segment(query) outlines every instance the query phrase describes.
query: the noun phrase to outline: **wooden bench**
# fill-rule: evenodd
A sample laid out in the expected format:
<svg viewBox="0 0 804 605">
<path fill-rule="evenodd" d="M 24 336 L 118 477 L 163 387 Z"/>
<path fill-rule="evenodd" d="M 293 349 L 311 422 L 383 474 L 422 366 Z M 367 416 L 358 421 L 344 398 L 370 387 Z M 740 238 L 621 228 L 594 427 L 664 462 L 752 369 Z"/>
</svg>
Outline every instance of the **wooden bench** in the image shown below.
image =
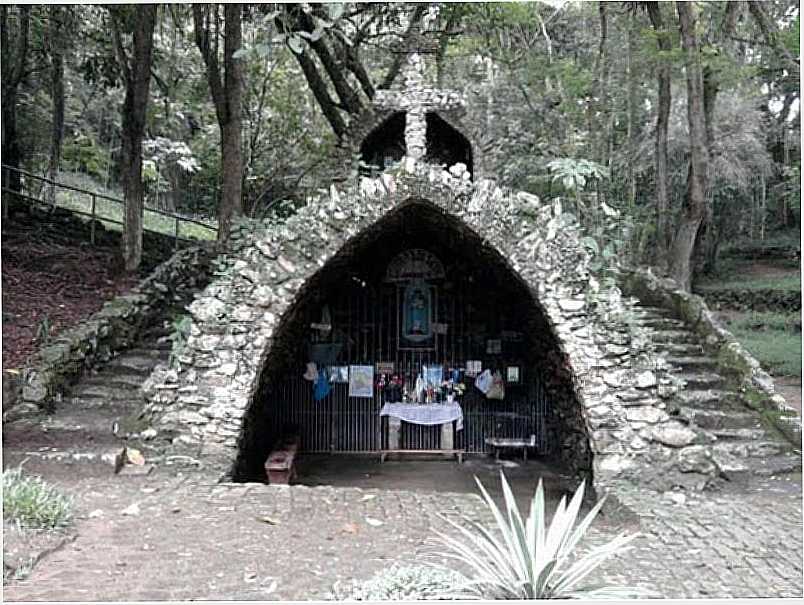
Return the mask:
<svg viewBox="0 0 804 605">
<path fill-rule="evenodd" d="M 299 438 L 296 436 L 287 436 L 279 440 L 265 462 L 265 469 L 269 484 L 284 485 L 289 485 L 296 477 L 294 461 L 299 445 Z"/>
<path fill-rule="evenodd" d="M 459 464 L 462 463 L 465 450 L 461 449 L 388 449 L 380 451 L 380 462 L 383 463 L 389 454 L 405 454 L 403 455 L 416 454 L 443 455 L 454 455 L 457 459 Z"/>
<path fill-rule="evenodd" d="M 486 444 L 494 448 L 495 459 L 499 461 L 500 457 L 500 451 L 503 449 L 522 449 L 524 461 L 527 461 L 527 456 L 528 448 L 533 448 L 536 444 L 536 434 L 530 436 L 530 439 L 516 438 L 506 438 L 488 437 L 484 440 Z"/>
</svg>

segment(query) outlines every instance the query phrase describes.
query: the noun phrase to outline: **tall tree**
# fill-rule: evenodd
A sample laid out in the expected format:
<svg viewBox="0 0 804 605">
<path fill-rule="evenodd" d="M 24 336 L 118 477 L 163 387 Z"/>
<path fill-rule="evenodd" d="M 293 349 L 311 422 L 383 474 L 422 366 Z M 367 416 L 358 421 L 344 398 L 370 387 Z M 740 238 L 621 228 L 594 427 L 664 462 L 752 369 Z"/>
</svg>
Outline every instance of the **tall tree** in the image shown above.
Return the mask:
<svg viewBox="0 0 804 605">
<path fill-rule="evenodd" d="M 56 180 L 60 166 L 61 151 L 64 129 L 65 105 L 64 80 L 64 18 L 70 8 L 51 4 L 48 8 L 48 40 L 51 74 L 52 119 L 51 128 L 51 141 L 48 166 L 48 175 L 51 180 Z M 55 185 L 51 185 L 49 192 L 50 202 L 55 204 Z"/>
<path fill-rule="evenodd" d="M 220 70 L 219 43 L 220 5 L 205 5 L 193 4 L 194 31 L 196 42 L 205 63 L 208 82 L 221 134 L 222 180 L 222 191 L 218 214 L 218 243 L 221 247 L 227 242 L 234 216 L 242 214 L 242 189 L 243 165 L 241 144 L 242 112 L 242 90 L 243 86 L 240 61 L 235 55 L 242 45 L 242 6 L 238 4 L 226 4 L 223 10 L 224 25 L 223 38 L 223 75 Z"/>
<path fill-rule="evenodd" d="M 668 135 L 669 121 L 672 102 L 671 89 L 671 63 L 668 55 L 672 48 L 672 42 L 669 31 L 665 26 L 659 2 L 647 2 L 647 10 L 653 27 L 656 33 L 659 52 L 657 75 L 658 95 L 655 141 L 655 175 L 657 254 L 657 259 L 666 259 L 666 253 L 669 241 L 668 219 L 669 207 L 668 182 Z"/>
<path fill-rule="evenodd" d="M 692 277 L 692 257 L 697 234 L 706 212 L 706 195 L 709 164 L 705 118 L 703 78 L 698 38 L 696 31 L 696 20 L 694 3 L 678 2 L 677 8 L 686 75 L 687 93 L 687 113 L 690 147 L 690 158 L 686 188 L 682 209 L 682 217 L 674 238 L 670 261 L 671 274 L 685 290 L 690 290 Z"/>
<path fill-rule="evenodd" d="M 142 256 L 143 185 L 142 180 L 142 142 L 145 132 L 151 75 L 153 39 L 157 10 L 157 5 L 139 5 L 135 7 L 110 7 L 110 15 L 116 56 L 125 84 L 125 97 L 122 109 L 121 148 L 121 170 L 125 204 L 125 213 L 121 245 L 124 268 L 128 273 L 138 270 Z M 123 31 L 130 31 L 132 35 L 131 54 L 126 51 L 123 41 Z"/>
<path fill-rule="evenodd" d="M 17 97 L 20 85 L 25 77 L 28 54 L 30 14 L 30 6 L 11 7 L 4 4 L 0 9 L 0 41 L 2 57 L 2 162 L 14 169 L 19 169 L 21 164 L 21 153 L 17 128 Z M 12 170 L 7 174 L 3 171 L 3 185 L 14 191 L 21 191 L 21 180 L 18 172 Z M 10 13 L 12 13 L 16 24 L 13 41 L 10 37 Z M 13 52 L 11 46 L 12 40 L 14 44 Z"/>
</svg>

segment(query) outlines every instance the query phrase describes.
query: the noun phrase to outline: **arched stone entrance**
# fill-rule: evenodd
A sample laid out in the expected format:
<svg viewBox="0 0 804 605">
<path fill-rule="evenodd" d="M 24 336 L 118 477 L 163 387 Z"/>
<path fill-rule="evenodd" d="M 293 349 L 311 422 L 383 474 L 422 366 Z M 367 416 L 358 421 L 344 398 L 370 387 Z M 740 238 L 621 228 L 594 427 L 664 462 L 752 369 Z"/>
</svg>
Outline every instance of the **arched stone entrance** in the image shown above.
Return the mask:
<svg viewBox="0 0 804 605">
<path fill-rule="evenodd" d="M 433 212 L 448 218 L 456 228 L 474 232 L 479 248 L 492 250 L 539 305 L 545 322 L 555 339 L 555 378 L 572 389 L 576 405 L 569 411 L 558 408 L 557 418 L 563 429 L 558 447 L 568 461 L 588 443 L 592 456 L 594 485 L 600 488 L 620 477 L 637 477 L 653 459 L 642 454 L 651 451 L 639 437 L 644 422 L 627 418 L 635 407 L 651 408 L 656 402 L 656 379 L 637 381 L 628 347 L 630 328 L 617 318 L 625 307 L 617 301 L 591 307 L 586 299 L 590 281 L 588 258 L 576 227 L 557 205 L 542 203 L 532 195 L 501 190 L 488 179 L 472 183 L 408 158 L 397 175 L 385 174 L 375 179 L 363 178 L 353 186 L 316 197 L 286 220 L 246 221 L 234 227 L 229 252 L 218 260 L 218 276 L 189 308 L 193 317 L 191 333 L 176 369 L 162 369 L 154 373 L 145 388 L 149 400 L 144 413 L 151 426 L 175 448 L 185 448 L 231 477 L 241 444 L 248 442 L 251 429 L 243 423 L 258 391 L 265 366 L 281 349 L 283 327 L 289 324 L 288 309 L 301 309 L 311 278 L 352 245 L 411 200 L 427 200 Z M 656 451 L 670 462 L 675 457 Z"/>
<path fill-rule="evenodd" d="M 560 370 L 563 359 L 558 341 L 533 293 L 501 254 L 464 223 L 428 201 L 416 198 L 407 200 L 342 245 L 339 251 L 300 287 L 295 301 L 278 322 L 271 349 L 260 372 L 259 384 L 245 412 L 234 472 L 235 479 L 258 480 L 264 476 L 263 464 L 273 444 L 289 428 L 300 435 L 302 452 L 372 452 L 389 448 L 388 425 L 378 413 L 391 394 L 375 384 L 396 377 L 410 387 L 423 366 L 434 364 L 445 374 L 467 368 L 467 360 L 481 361 L 482 368 L 501 372 L 506 390 L 503 399 L 487 399 L 474 385 L 475 375 L 460 376 L 467 390 L 459 398 L 463 415 L 462 428 L 449 437 L 456 447 L 470 454 L 491 452 L 484 438 L 534 438 L 537 453 L 558 459 L 583 477 L 591 474 L 591 452 L 583 414 L 575 394 L 571 374 Z M 305 363 L 317 360 L 319 372 L 355 364 L 374 367 L 375 387 L 368 397 L 350 397 L 348 385 L 336 379 L 326 395 L 317 400 L 313 383 L 302 378 Z M 405 450 L 418 450 L 442 447 L 441 427 L 423 427 L 405 424 L 400 439 Z M 409 334 L 405 295 L 414 285 L 426 291 L 428 311 L 416 334 Z"/>
</svg>

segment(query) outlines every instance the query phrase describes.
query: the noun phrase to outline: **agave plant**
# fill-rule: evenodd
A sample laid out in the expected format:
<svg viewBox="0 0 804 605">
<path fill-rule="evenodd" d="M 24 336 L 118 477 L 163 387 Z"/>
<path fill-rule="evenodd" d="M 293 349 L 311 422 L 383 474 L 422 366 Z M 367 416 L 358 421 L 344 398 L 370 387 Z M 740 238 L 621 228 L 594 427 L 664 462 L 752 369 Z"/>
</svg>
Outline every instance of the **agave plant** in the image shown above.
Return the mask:
<svg viewBox="0 0 804 605">
<path fill-rule="evenodd" d="M 601 499 L 576 526 L 576 522 L 583 500 L 585 485 L 581 483 L 567 506 L 565 497 L 560 501 L 549 526 L 545 526 L 545 507 L 543 486 L 540 480 L 531 504 L 527 520 L 523 521 L 509 484 L 501 471 L 506 514 L 500 510 L 480 481 L 476 478 L 482 496 L 495 521 L 496 532 L 464 517 L 464 526 L 450 519 L 444 518 L 462 536 L 458 538 L 439 532 L 435 533 L 444 551 L 438 553 L 441 557 L 458 561 L 471 567 L 471 577 L 462 576 L 448 596 L 452 598 L 513 599 L 584 598 L 621 598 L 650 596 L 650 592 L 637 587 L 579 586 L 581 582 L 606 559 L 624 550 L 637 535 L 621 535 L 583 555 L 579 555 L 568 565 L 574 550 L 601 509 L 605 499 Z"/>
</svg>

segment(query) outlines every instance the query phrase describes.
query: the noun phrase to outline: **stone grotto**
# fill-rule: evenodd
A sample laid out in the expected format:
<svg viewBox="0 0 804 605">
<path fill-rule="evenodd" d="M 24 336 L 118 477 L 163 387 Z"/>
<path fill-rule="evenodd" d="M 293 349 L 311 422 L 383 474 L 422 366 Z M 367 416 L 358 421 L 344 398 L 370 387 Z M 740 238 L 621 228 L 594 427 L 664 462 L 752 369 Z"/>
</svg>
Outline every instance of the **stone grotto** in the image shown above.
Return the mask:
<svg viewBox="0 0 804 605">
<path fill-rule="evenodd" d="M 526 442 L 538 455 L 553 456 L 602 491 L 619 481 L 650 482 L 654 476 L 712 475 L 705 438 L 667 414 L 665 401 L 676 385 L 629 321 L 634 303 L 616 289 L 602 290 L 588 268 L 590 259 L 576 221 L 556 203 L 546 203 L 530 193 L 503 190 L 485 173 L 481 136 L 460 124 L 465 101 L 459 93 L 437 90 L 424 82 L 421 56 L 412 55 L 401 87 L 380 92 L 335 159 L 332 182 L 288 219 L 242 220 L 233 229 L 228 250 L 218 258 L 214 278 L 188 308 L 193 318 L 189 337 L 174 367 L 158 367 L 144 386 L 147 403 L 143 415 L 165 447 L 194 453 L 225 477 L 236 480 L 265 480 L 263 465 L 274 444 L 289 430 L 297 436 L 300 452 L 490 454 L 495 443 Z M 434 405 L 447 416 L 433 422 L 415 420 L 433 414 Z M 351 159 L 359 154 L 363 162 L 356 170 Z M 458 418 L 446 413 L 457 406 Z"/>
</svg>

